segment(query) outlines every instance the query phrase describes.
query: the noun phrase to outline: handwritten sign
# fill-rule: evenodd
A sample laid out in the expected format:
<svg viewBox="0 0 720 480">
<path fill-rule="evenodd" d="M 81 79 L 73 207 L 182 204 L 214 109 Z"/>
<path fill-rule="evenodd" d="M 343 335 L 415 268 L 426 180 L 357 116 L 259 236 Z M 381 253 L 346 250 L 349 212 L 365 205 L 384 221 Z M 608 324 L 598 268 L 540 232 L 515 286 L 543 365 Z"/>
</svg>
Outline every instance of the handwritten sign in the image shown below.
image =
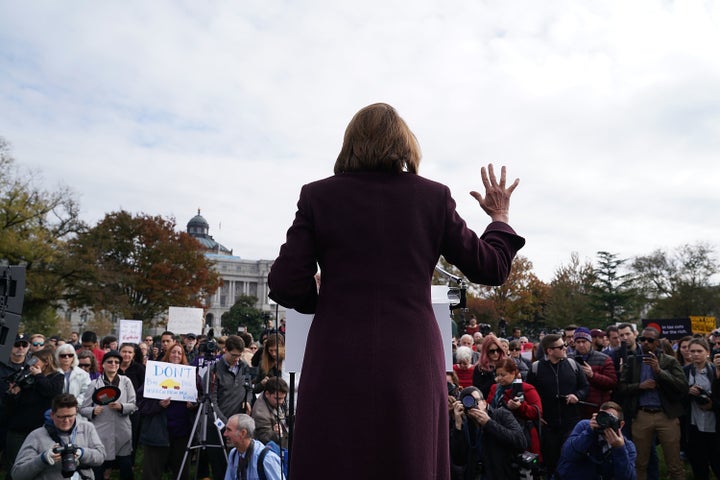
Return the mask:
<svg viewBox="0 0 720 480">
<path fill-rule="evenodd" d="M 169 307 L 169 316 L 167 329 L 176 334 L 184 334 L 191 333 L 198 334 L 202 333 L 203 309 L 191 307 Z"/>
<path fill-rule="evenodd" d="M 708 334 L 712 332 L 716 327 L 716 318 L 711 316 L 689 316 L 692 327 L 692 332 L 702 334 Z"/>
<path fill-rule="evenodd" d="M 144 386 L 144 394 L 145 398 L 165 399 L 169 398 L 174 401 L 196 401 L 198 396 L 196 380 L 196 367 L 186 365 L 152 361 L 148 361 L 146 367 L 146 374 Z"/>
<path fill-rule="evenodd" d="M 142 327 L 143 325 L 141 320 L 129 320 L 121 319 L 119 322 L 119 344 L 126 343 L 132 343 L 139 344 L 142 338 Z"/>
</svg>

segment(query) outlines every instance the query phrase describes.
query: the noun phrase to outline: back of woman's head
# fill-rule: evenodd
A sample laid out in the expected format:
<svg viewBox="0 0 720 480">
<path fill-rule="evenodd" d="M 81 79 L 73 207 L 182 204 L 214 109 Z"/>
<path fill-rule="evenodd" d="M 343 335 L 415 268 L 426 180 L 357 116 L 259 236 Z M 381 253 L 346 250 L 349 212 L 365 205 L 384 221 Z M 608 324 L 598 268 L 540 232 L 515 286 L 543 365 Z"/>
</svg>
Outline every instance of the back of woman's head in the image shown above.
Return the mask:
<svg viewBox="0 0 720 480">
<path fill-rule="evenodd" d="M 404 171 L 417 174 L 421 157 L 420 149 L 416 138 L 407 125 L 392 106 L 384 103 L 377 103 L 368 106 L 357 112 L 346 128 L 343 145 L 334 167 L 335 174 L 356 171 L 379 171 L 399 173 Z"/>
</svg>

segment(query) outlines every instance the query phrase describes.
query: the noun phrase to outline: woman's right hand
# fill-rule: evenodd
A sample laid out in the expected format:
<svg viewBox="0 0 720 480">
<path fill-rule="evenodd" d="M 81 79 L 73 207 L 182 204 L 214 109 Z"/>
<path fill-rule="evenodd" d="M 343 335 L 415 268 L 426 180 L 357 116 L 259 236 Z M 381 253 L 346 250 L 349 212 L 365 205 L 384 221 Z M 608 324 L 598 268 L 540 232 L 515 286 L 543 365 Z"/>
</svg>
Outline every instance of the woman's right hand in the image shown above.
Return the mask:
<svg viewBox="0 0 720 480">
<path fill-rule="evenodd" d="M 103 406 L 95 406 L 93 410 L 93 416 L 97 416 L 101 414 L 103 412 L 104 408 Z"/>
<path fill-rule="evenodd" d="M 472 190 L 470 193 L 478 202 L 483 210 L 490 216 L 492 220 L 507 223 L 509 222 L 509 205 L 511 195 L 519 183 L 519 179 L 516 179 L 510 186 L 506 188 L 506 167 L 502 165 L 500 181 L 498 182 L 494 172 L 493 164 L 489 164 L 487 168 L 481 167 L 481 177 L 486 191 L 484 196 L 478 192 Z"/>
</svg>

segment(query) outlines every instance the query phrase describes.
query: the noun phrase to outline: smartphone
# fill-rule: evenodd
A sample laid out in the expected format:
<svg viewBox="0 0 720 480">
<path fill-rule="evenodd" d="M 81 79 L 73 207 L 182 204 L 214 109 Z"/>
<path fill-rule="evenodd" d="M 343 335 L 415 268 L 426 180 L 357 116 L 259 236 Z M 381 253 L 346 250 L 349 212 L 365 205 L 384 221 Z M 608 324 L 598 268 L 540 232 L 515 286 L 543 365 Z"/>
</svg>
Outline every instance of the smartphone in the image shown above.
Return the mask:
<svg viewBox="0 0 720 480">
<path fill-rule="evenodd" d="M 587 364 L 586 363 L 586 361 L 581 357 L 576 357 L 575 360 L 578 364 L 583 365 Z"/>
</svg>

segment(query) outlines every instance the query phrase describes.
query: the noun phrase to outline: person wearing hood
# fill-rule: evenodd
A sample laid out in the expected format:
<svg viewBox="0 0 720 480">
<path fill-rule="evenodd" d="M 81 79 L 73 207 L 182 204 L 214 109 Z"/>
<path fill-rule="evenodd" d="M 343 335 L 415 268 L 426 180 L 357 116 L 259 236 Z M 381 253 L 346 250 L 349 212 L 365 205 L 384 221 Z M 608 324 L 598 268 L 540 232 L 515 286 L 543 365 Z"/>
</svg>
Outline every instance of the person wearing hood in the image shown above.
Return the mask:
<svg viewBox="0 0 720 480">
<path fill-rule="evenodd" d="M 50 415 L 43 426 L 32 431 L 23 443 L 13 466 L 11 474 L 14 480 L 47 480 L 65 477 L 62 470 L 67 470 L 68 465 L 62 462 L 62 449 L 72 450 L 76 465 L 77 478 L 94 478 L 92 468 L 101 465 L 105 458 L 105 449 L 94 426 L 90 422 L 77 421 L 78 404 L 74 395 L 65 393 L 57 396 L 53 399 Z"/>
</svg>

